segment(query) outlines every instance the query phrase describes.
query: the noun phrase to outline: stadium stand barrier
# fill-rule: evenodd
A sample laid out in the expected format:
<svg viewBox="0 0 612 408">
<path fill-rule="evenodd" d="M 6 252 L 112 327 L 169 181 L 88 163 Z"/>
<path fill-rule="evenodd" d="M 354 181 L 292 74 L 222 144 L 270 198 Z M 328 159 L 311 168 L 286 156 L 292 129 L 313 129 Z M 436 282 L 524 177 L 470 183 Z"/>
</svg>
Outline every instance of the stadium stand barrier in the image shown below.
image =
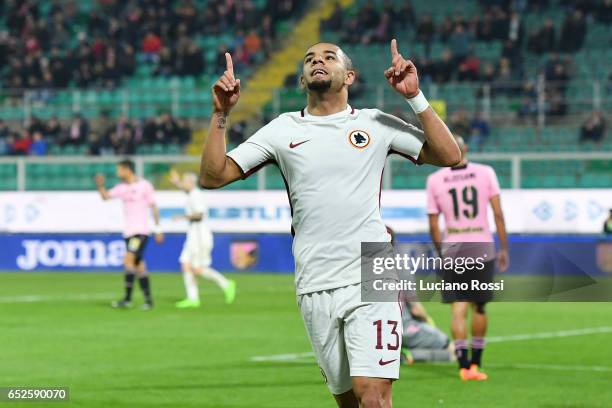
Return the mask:
<svg viewBox="0 0 612 408">
<path fill-rule="evenodd" d="M 472 160 L 493 166 L 497 170 L 501 188 L 603 188 L 612 186 L 612 152 L 565 152 L 475 153 L 470 156 Z M 96 173 L 103 173 L 111 182 L 115 182 L 114 165 L 120 158 L 113 156 L 92 157 L 76 156 L 50 156 L 48 157 L 0 157 L 0 191 L 19 191 L 94 190 L 93 177 Z M 200 157 L 179 155 L 143 155 L 133 156 L 138 174 L 152 180 L 158 188 L 167 188 L 167 173 L 174 165 L 197 171 Z M 412 163 L 395 156 L 390 156 L 386 170 L 383 176 L 383 188 L 388 189 L 423 189 L 426 177 L 436 168 L 428 165 L 415 167 Z M 286 189 L 277 167 L 267 166 L 251 177 L 235 183 L 225 188 L 235 190 L 273 190 Z"/>
</svg>

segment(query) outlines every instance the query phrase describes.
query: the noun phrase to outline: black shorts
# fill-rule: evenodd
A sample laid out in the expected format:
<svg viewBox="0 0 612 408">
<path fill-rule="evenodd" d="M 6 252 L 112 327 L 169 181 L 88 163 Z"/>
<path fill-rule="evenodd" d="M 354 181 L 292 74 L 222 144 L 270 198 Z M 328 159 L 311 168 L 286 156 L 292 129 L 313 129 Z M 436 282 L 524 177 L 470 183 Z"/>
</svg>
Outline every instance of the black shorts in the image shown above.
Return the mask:
<svg viewBox="0 0 612 408">
<path fill-rule="evenodd" d="M 125 238 L 126 247 L 126 251 L 135 255 L 135 263 L 138 264 L 140 263 L 144 255 L 144 253 L 148 239 L 148 235 L 138 234 Z"/>
<path fill-rule="evenodd" d="M 493 290 L 487 290 L 473 289 L 472 281 L 475 280 L 482 284 L 490 283 L 494 282 L 495 268 L 495 260 L 484 262 L 484 267 L 481 271 L 473 270 L 468 273 L 459 274 L 452 270 L 445 270 L 442 275 L 445 284 L 452 284 L 455 286 L 462 285 L 462 287 L 468 289 L 442 290 L 441 292 L 443 303 L 463 302 L 482 303 L 490 302 L 493 298 Z"/>
</svg>

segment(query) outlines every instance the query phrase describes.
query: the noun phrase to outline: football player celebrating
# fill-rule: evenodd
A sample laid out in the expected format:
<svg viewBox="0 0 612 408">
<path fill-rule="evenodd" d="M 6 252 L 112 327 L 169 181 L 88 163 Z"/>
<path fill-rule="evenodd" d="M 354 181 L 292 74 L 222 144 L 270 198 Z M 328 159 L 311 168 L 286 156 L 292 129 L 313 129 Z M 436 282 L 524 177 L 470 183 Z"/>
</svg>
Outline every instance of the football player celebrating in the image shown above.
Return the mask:
<svg viewBox="0 0 612 408">
<path fill-rule="evenodd" d="M 286 182 L 292 213 L 293 251 L 295 262 L 298 303 L 316 358 L 329 388 L 340 407 L 390 407 L 392 403 L 392 382 L 399 377 L 401 338 L 401 315 L 398 303 L 361 301 L 361 242 L 390 242 L 380 212 L 381 178 L 387 155 L 397 153 L 415 162 L 451 166 L 460 162 L 460 151 L 447 127 L 430 106 L 420 90 L 416 66 L 402 56 L 394 39 L 391 43 L 391 65 L 383 72 L 386 80 L 418 115 L 423 131 L 377 109 L 355 109 L 348 104 L 348 89 L 356 78 L 350 58 L 334 43 L 317 43 L 305 52 L 300 83 L 307 93 L 307 106 L 300 111 L 281 114 L 232 151 L 226 153 L 225 134 L 229 112 L 240 98 L 241 81 L 235 77 L 231 55 L 226 54 L 226 70 L 212 88 L 214 111 L 201 162 L 200 181 L 205 188 L 217 188 L 248 176 L 267 163 L 278 166 Z"/>
</svg>

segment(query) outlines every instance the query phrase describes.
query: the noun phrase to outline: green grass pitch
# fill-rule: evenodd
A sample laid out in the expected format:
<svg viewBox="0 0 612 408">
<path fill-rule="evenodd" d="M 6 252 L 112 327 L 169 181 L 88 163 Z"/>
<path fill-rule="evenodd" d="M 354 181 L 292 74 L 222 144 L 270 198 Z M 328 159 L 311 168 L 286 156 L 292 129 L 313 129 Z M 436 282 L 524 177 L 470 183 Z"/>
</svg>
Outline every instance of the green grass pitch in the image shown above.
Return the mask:
<svg viewBox="0 0 612 408">
<path fill-rule="evenodd" d="M 212 407 L 216 408 L 261 407 L 335 407 L 312 356 L 276 361 L 253 361 L 253 357 L 310 352 L 310 348 L 296 304 L 292 275 L 233 275 L 238 282 L 238 295 L 235 305 L 223 305 L 222 294 L 209 282 L 201 283 L 203 307 L 195 310 L 176 310 L 172 303 L 183 296 L 182 280 L 179 274 L 153 274 L 152 283 L 157 307 L 152 311 L 110 309 L 109 302 L 121 295 L 121 275 L 106 273 L 0 273 L 0 386 L 69 386 L 70 403 L 0 403 L 0 407 Z M 491 379 L 483 383 L 461 383 L 454 364 L 420 364 L 402 368 L 400 380 L 394 384 L 394 407 L 612 407 L 612 332 L 572 335 L 571 330 L 612 327 L 612 303 L 496 303 L 489 306 L 490 336 L 499 338 L 487 347 L 483 363 Z M 449 307 L 429 302 L 428 308 L 440 327 L 449 327 Z M 536 338 L 539 333 L 558 333 L 557 337 Z M 506 337 L 527 334 L 526 338 Z"/>
</svg>

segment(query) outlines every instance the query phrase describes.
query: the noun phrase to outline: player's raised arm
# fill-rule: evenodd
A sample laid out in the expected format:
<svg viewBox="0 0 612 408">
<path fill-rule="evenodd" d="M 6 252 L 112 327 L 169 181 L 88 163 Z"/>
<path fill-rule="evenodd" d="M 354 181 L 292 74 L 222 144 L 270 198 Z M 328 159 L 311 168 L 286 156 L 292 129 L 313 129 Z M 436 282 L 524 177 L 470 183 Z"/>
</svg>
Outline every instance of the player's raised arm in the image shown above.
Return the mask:
<svg viewBox="0 0 612 408">
<path fill-rule="evenodd" d="M 103 200 L 107 200 L 111 198 L 106 188 L 105 187 L 105 179 L 103 175 L 101 174 L 96 174 L 94 179 L 98 191 Z"/>
<path fill-rule="evenodd" d="M 200 175 L 200 185 L 205 188 L 219 188 L 242 177 L 242 171 L 235 162 L 226 156 L 226 150 L 225 137 L 227 118 L 231 109 L 237 104 L 240 94 L 240 79 L 234 78 L 233 63 L 230 53 L 226 53 L 226 70 L 223 74 L 215 83 L 212 88 L 213 113 L 207 137 L 201 158 Z"/>
<path fill-rule="evenodd" d="M 412 61 L 404 59 L 398 50 L 397 42 L 394 38 L 391 42 L 391 66 L 383 72 L 390 86 L 405 98 L 417 115 L 422 125 L 426 140 L 424 144 L 418 159 L 419 163 L 427 163 L 442 166 L 454 166 L 461 160 L 461 153 L 451 133 L 446 125 L 429 105 L 419 88 L 419 82 L 417 70 Z"/>
</svg>

